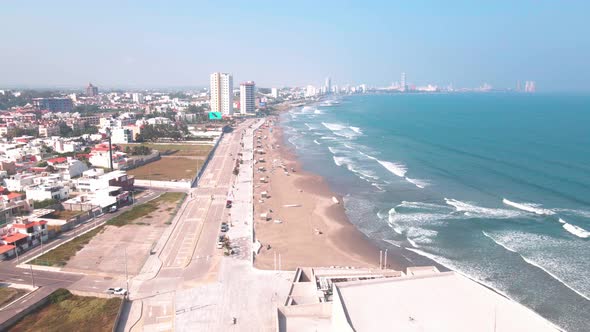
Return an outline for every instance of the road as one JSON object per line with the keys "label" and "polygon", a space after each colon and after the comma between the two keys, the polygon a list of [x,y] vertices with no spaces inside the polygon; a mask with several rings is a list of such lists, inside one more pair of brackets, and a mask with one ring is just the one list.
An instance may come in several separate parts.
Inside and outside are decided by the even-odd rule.
{"label": "road", "polygon": [[[0,323],[5,321],[20,311],[59,288],[66,288],[89,292],[101,292],[114,285],[120,286],[124,281],[113,277],[101,275],[86,275],[57,271],[31,270],[29,265],[17,265],[48,251],[68,240],[86,231],[103,224],[110,219],[128,210],[132,206],[126,206],[111,214],[104,214],[79,225],[73,229],[62,234],[41,246],[35,247],[19,256],[18,261],[16,257],[10,260],[0,262],[0,282],[5,283],[24,284],[34,286],[39,288],[0,312]],[[140,204],[159,196],[161,192],[149,190],[136,200],[136,204]]]}

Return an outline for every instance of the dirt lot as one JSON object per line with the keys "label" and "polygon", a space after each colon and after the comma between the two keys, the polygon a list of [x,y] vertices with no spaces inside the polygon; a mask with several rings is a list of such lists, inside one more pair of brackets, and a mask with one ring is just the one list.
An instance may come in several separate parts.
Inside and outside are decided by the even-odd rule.
{"label": "dirt lot", "polygon": [[170,144],[142,144],[167,155],[162,155],[162,159],[127,171],[128,174],[134,175],[137,179],[161,181],[182,180],[188,180],[193,178],[202,166],[208,155],[212,149],[213,145]]}
{"label": "dirt lot", "polygon": [[[127,254],[127,268],[130,276],[138,274],[149,255],[151,250],[158,240],[175,212],[179,203],[179,199],[164,199],[158,201],[157,209],[144,216],[140,217],[121,227],[107,225],[102,232],[94,236],[88,244],[66,263],[65,269],[74,270],[89,270],[113,274],[125,275],[125,250]],[[176,198],[182,197],[176,194]]]}

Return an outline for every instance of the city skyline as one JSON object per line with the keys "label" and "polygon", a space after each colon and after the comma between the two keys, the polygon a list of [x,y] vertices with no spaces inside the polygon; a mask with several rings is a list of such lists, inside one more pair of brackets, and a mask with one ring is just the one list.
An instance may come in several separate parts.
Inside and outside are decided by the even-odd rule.
{"label": "city skyline", "polygon": [[[11,3],[4,4],[0,20],[5,32],[18,25],[18,32],[5,35],[3,43],[6,50],[0,56],[4,68],[0,83],[3,88],[73,88],[89,82],[104,88],[161,88],[206,87],[208,73],[219,71],[231,73],[238,82],[254,79],[262,87],[320,85],[327,75],[340,84],[367,84],[371,86],[386,86],[399,79],[401,72],[410,73],[413,84],[466,87],[476,87],[486,82],[495,87],[514,88],[517,81],[534,80],[543,91],[577,90],[590,92],[590,70],[584,61],[590,54],[590,41],[574,31],[582,31],[583,14],[589,9],[587,4],[580,1],[563,5],[547,1],[517,3],[504,1],[481,5],[461,3],[391,4],[372,0],[360,6],[347,2],[312,4],[307,2],[277,6],[265,1],[223,9],[211,4],[177,2],[173,5],[104,3],[90,18],[80,4],[56,1],[49,4],[37,2],[34,7]],[[220,27],[215,34],[204,33],[217,23]]]}

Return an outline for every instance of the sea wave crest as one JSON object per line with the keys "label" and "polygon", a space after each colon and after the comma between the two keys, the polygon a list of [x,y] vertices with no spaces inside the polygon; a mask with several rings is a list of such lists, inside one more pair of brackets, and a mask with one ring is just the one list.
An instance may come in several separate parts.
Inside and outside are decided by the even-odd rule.
{"label": "sea wave crest", "polygon": [[501,201],[505,204],[524,211],[534,213],[538,215],[553,215],[556,213],[555,212],[549,209],[547,209],[541,208],[539,204],[531,203],[520,203],[511,201],[505,198]]}

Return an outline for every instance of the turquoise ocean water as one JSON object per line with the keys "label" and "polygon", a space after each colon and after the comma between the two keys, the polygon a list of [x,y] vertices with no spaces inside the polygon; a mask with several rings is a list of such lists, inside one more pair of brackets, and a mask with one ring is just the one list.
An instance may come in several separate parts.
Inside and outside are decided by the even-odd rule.
{"label": "turquoise ocean water", "polygon": [[288,143],[294,146],[306,169],[325,177],[336,192],[345,196],[345,206],[351,222],[371,238],[384,241],[393,247],[401,247],[407,258],[420,264],[420,257],[426,257],[481,282],[532,309],[568,331],[590,331],[590,95],[497,94],[415,94],[350,96],[292,110],[281,117]]}

